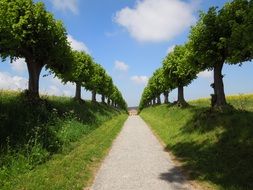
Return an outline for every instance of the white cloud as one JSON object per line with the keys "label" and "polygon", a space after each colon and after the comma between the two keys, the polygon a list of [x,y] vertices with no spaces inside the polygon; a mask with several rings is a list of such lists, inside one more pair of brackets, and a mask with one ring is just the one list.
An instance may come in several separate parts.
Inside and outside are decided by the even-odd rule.
{"label": "white cloud", "polygon": [[62,94],[60,90],[57,86],[51,85],[47,91],[47,94],[52,95],[61,95]]}
{"label": "white cloud", "polygon": [[90,54],[90,52],[88,48],[84,43],[77,40],[72,37],[74,36],[69,35],[67,36],[69,43],[70,43],[72,48],[75,50],[80,51],[84,51],[89,54]]}
{"label": "white cloud", "polygon": [[20,58],[16,60],[11,63],[11,66],[12,70],[17,71],[15,72],[21,73],[27,70],[27,68],[26,63],[24,58]]}
{"label": "white cloud", "polygon": [[75,91],[75,85],[69,82],[65,84],[63,84],[59,78],[51,76],[44,78],[42,85],[42,93],[44,94],[60,96],[73,96]]}
{"label": "white cloud", "polygon": [[128,65],[121,61],[116,60],[115,63],[115,67],[113,67],[117,70],[122,71],[128,71],[129,67]]}
{"label": "white cloud", "polygon": [[210,71],[206,70],[201,72],[196,76],[203,78],[210,79],[213,77],[213,71]]}
{"label": "white cloud", "polygon": [[54,7],[58,10],[65,11],[69,10],[70,11],[74,13],[74,14],[78,14],[78,1],[76,0],[53,0],[52,2]]}
{"label": "white cloud", "polygon": [[11,76],[9,73],[5,72],[0,72],[0,89],[17,90],[22,90],[26,89],[28,84],[28,80],[25,78],[18,76]]}
{"label": "white cloud", "polygon": [[[45,78],[41,78],[40,83],[40,94],[44,94],[60,96],[64,95],[65,96],[73,96],[75,91],[75,87],[74,84],[70,83],[63,84],[60,79],[56,78],[57,77],[53,78],[53,76],[50,76]],[[28,79],[18,76],[13,76],[10,74],[6,72],[0,72],[0,89],[11,90],[24,90],[28,88]]]}
{"label": "white cloud", "polygon": [[168,54],[172,52],[174,50],[175,46],[176,45],[173,45],[168,48],[166,53]]}
{"label": "white cloud", "polygon": [[148,81],[148,77],[146,76],[132,76],[131,79],[135,84],[141,84],[142,86],[142,84],[146,85]]}
{"label": "white cloud", "polygon": [[196,4],[192,2],[190,3],[180,0],[141,0],[143,1],[137,1],[136,7],[132,8],[127,7],[117,12],[115,18],[116,23],[126,28],[131,35],[133,37],[139,41],[156,42],[167,41],[173,38],[183,32],[186,28],[191,26],[196,20],[193,14],[196,8]]}

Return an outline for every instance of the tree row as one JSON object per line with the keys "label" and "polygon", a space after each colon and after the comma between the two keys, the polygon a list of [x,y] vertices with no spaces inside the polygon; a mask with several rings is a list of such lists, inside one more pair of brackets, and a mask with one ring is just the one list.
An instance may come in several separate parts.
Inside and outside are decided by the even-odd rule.
{"label": "tree row", "polygon": [[211,7],[206,13],[201,11],[198,22],[192,27],[186,43],[182,45],[178,45],[163,59],[161,68],[157,69],[149,80],[147,87],[144,89],[140,103],[139,108],[142,109],[147,106],[161,103],[160,95],[164,94],[164,103],[168,103],[168,96],[171,91],[177,88],[178,90],[178,99],[176,103],[181,106],[185,106],[187,104],[184,98],[184,87],[188,86],[196,78],[198,73],[205,70],[213,71],[213,78],[214,82],[210,85],[213,89],[213,94],[211,94],[211,106],[217,108],[223,108],[228,105],[225,96],[222,69],[225,64],[237,64],[241,66],[244,62],[253,60],[253,0],[234,0],[227,3],[220,9],[217,7]]}
{"label": "tree row", "polygon": [[103,103],[107,97],[107,103],[111,105],[126,109],[126,103],[117,87],[113,83],[112,79],[106,72],[101,65],[95,63],[91,56],[82,51],[75,51],[71,48],[67,38],[67,32],[61,21],[54,19],[54,16],[46,10],[44,4],[41,2],[36,3],[31,0],[0,0],[0,57],[4,60],[9,57],[12,61],[18,58],[25,58],[29,75],[28,88],[27,93],[30,98],[35,99],[39,98],[39,81],[41,70],[44,67],[56,76],[60,78],[64,83],[71,82],[76,84],[76,92],[75,97],[77,100],[81,100],[81,86],[92,92],[92,100],[96,102],[96,94],[101,94]]}

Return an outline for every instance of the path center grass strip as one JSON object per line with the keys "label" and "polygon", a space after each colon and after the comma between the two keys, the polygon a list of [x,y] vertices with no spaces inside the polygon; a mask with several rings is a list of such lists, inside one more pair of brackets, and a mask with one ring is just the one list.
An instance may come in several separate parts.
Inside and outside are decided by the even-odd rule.
{"label": "path center grass strip", "polygon": [[117,135],[120,131],[127,117],[127,114],[121,114],[106,122],[99,127],[91,133],[83,137],[76,143],[76,147],[72,151],[65,155],[61,154],[56,155],[49,161],[39,166],[33,170],[29,172],[19,176],[15,176],[7,183],[0,189],[21,189],[42,190],[47,189],[58,190],[56,189],[62,190],[64,189],[69,190],[82,189],[87,186],[92,179],[94,170],[103,159],[107,153],[113,141]]}

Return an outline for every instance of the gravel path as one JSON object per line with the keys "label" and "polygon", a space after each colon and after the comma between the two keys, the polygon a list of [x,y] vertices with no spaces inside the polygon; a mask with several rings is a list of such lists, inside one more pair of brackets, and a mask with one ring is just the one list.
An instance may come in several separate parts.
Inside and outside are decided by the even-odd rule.
{"label": "gravel path", "polygon": [[180,173],[176,166],[172,162],[168,153],[166,153],[161,145],[143,120],[138,116],[130,116],[124,125],[123,129],[115,141],[109,154],[103,163],[96,177],[91,190],[193,190],[193,188],[189,185],[185,179]]}

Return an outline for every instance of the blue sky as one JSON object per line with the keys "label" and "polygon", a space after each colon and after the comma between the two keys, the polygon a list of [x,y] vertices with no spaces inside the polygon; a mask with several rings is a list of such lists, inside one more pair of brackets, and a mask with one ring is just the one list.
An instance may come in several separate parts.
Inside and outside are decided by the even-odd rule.
{"label": "blue sky", "polygon": [[[174,45],[181,44],[187,41],[187,37],[189,33],[190,26],[194,24],[198,17],[199,10],[206,10],[211,6],[222,6],[228,0],[194,0],[190,1],[176,0],[93,0],[43,0],[47,9],[55,15],[55,18],[62,20],[66,28],[69,35],[68,37],[74,49],[88,51],[94,58],[99,63],[103,66],[112,77],[115,83],[121,91],[129,106],[134,106],[138,105],[140,97],[148,79],[157,68],[161,66],[162,59],[166,56],[167,52],[172,49]],[[244,63],[242,67],[226,65],[223,71],[225,75],[224,81],[225,85],[226,94],[253,93],[253,82],[253,63]],[[15,64],[10,64],[8,59],[5,63],[0,64],[0,88],[9,89],[24,89],[27,85],[27,72],[24,60],[20,59]],[[204,72],[185,89],[186,99],[195,99],[201,97],[209,97],[212,92],[210,85],[212,81],[212,72]],[[40,92],[48,94],[73,96],[74,92],[74,86],[70,84],[63,86],[58,79],[50,77],[41,77],[40,82]],[[169,101],[174,101],[177,95],[176,91],[173,91]],[[83,98],[88,99],[91,97],[89,92],[83,91]]]}

